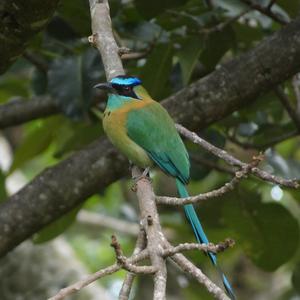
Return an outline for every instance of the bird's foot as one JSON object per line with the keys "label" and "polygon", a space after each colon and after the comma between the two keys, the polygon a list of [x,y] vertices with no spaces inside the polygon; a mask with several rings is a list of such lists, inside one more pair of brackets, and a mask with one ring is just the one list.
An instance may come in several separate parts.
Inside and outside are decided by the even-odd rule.
{"label": "bird's foot", "polygon": [[150,173],[150,167],[147,167],[140,176],[134,177],[133,178],[134,183],[132,187],[131,186],[132,191],[136,192],[137,188],[137,185],[138,181],[139,181],[143,179],[150,180],[151,182]]}

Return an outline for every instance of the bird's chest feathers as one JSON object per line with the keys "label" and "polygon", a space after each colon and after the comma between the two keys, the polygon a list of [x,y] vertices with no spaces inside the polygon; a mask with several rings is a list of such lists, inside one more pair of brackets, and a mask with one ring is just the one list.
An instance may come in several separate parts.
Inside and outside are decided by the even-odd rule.
{"label": "bird's chest feathers", "polygon": [[126,126],[128,114],[130,111],[143,108],[146,104],[141,101],[139,101],[124,103],[120,107],[116,100],[113,105],[109,103],[104,113],[103,123],[104,129],[108,135],[112,139],[123,139],[127,137],[127,131]]}
{"label": "bird's chest feathers", "polygon": [[135,101],[137,102],[123,104],[120,108],[112,109],[108,106],[104,112],[103,125],[105,131],[107,135],[113,144],[135,164],[141,167],[147,167],[151,165],[151,161],[148,156],[145,150],[138,145],[128,137],[127,130],[126,126],[128,113],[133,110],[138,109],[145,107],[148,104],[141,101]]}

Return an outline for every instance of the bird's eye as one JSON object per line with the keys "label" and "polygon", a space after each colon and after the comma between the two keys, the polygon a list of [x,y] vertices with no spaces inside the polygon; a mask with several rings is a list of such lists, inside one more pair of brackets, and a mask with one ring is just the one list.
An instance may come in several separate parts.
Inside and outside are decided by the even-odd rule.
{"label": "bird's eye", "polygon": [[128,92],[129,90],[130,92],[130,87],[129,86],[125,86],[124,88],[123,86],[124,91]]}

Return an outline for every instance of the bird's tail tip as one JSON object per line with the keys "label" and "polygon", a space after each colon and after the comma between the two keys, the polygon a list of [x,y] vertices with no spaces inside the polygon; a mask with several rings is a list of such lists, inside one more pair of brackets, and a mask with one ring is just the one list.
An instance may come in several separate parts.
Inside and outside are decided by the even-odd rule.
{"label": "bird's tail tip", "polygon": [[237,299],[234,292],[232,287],[227,278],[223,273],[221,270],[222,275],[222,279],[224,287],[228,295],[231,300],[235,300]]}
{"label": "bird's tail tip", "polygon": [[[187,217],[192,226],[195,236],[199,243],[203,243],[208,244],[209,242],[203,229],[198,216],[192,204],[184,205],[184,209]],[[208,252],[208,255],[213,264],[215,265],[219,272],[223,282],[223,284],[228,295],[231,300],[236,300],[236,297],[233,291],[233,289],[227,278],[222,271],[218,265],[216,255],[211,252]],[[184,184],[178,179],[176,179],[176,183],[180,197],[185,198],[183,197],[188,197],[189,195]]]}

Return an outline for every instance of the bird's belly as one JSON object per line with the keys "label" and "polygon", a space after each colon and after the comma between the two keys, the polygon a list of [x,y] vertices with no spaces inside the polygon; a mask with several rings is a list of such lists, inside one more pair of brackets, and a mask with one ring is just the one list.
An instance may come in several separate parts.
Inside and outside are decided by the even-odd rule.
{"label": "bird's belly", "polygon": [[111,142],[132,162],[136,165],[142,168],[147,168],[153,164],[146,151],[141,147],[129,138],[127,134],[125,124],[125,120],[124,116],[115,112],[105,112],[103,120],[103,128]]}

